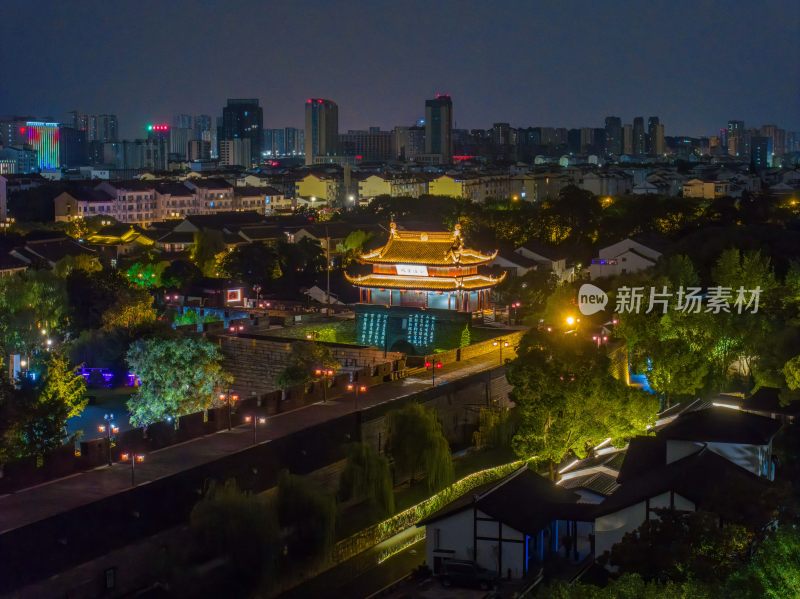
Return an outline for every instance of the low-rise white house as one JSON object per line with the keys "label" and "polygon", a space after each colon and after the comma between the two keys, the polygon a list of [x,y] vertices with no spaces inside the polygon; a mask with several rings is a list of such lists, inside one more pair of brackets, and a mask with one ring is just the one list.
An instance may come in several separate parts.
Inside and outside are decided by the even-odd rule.
{"label": "low-rise white house", "polygon": [[574,267],[567,267],[567,259],[564,253],[552,247],[534,240],[531,240],[524,245],[514,250],[519,255],[534,261],[538,266],[552,271],[556,276],[560,282],[568,282],[574,279]]}
{"label": "low-rise white house", "polygon": [[[658,518],[658,511],[664,509],[691,511],[699,509],[715,512],[731,497],[748,497],[763,493],[769,482],[749,472],[709,449],[704,447],[698,452],[662,466],[647,465],[644,469],[627,479],[624,466],[619,479],[621,487],[596,508],[594,524],[595,546],[595,556],[599,557],[608,551],[628,533],[638,529],[646,520]],[[627,460],[645,461],[633,447],[629,447]]]}
{"label": "low-rise white house", "polygon": [[602,278],[643,271],[653,267],[661,256],[662,252],[632,238],[627,238],[623,240],[599,250],[597,258],[593,259],[589,267],[590,278],[594,280]]}
{"label": "low-rise white house", "polygon": [[578,494],[560,487],[524,467],[500,481],[482,486],[452,502],[419,524],[426,527],[426,562],[435,574],[441,572],[442,564],[448,560],[468,560],[505,578],[522,578],[530,572],[538,572],[545,558],[561,553],[577,561],[587,558],[591,552],[590,541],[587,531],[591,526],[591,505],[580,503]]}

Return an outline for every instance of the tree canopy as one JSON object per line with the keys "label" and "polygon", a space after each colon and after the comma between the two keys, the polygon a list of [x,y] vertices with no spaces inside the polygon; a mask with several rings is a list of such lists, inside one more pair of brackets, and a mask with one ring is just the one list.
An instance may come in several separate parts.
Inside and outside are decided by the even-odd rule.
{"label": "tree canopy", "polygon": [[630,387],[611,376],[608,358],[594,344],[576,336],[533,329],[524,336],[516,359],[509,364],[506,376],[513,387],[511,395],[519,410],[519,425],[512,442],[515,451],[521,458],[534,458],[550,465],[551,477],[555,476],[555,466],[570,454],[582,458],[595,445],[610,437],[617,446],[634,435],[645,433],[647,427],[654,423],[659,404],[654,397]]}
{"label": "tree canopy", "polygon": [[186,338],[171,339],[149,338],[139,340],[133,343],[127,353],[127,360],[131,369],[141,380],[141,386],[128,402],[131,422],[136,426],[148,426],[153,423],[208,409],[217,402],[219,391],[229,382],[230,376],[222,369],[222,356],[218,346],[204,339]]}
{"label": "tree canopy", "polygon": [[425,473],[428,488],[431,492],[442,489],[453,481],[454,473],[450,447],[435,410],[423,406],[417,403],[410,403],[403,407],[389,412],[386,417],[387,423],[387,432],[386,451],[393,458],[396,469],[402,473],[410,475],[412,484],[417,473]]}

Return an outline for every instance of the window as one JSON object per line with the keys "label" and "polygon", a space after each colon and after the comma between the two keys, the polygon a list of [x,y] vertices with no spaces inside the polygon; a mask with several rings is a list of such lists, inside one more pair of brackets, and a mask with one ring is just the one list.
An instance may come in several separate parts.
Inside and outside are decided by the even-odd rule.
{"label": "window", "polygon": [[441,529],[439,528],[435,528],[434,531],[434,546],[435,550],[440,548],[441,536]]}

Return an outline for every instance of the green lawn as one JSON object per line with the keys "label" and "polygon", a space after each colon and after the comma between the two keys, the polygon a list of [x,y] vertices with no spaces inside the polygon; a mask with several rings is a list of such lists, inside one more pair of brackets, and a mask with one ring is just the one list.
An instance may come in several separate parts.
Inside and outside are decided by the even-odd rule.
{"label": "green lawn", "polygon": [[[311,339],[326,342],[349,344],[357,344],[356,324],[354,320],[333,320],[269,330],[270,335],[295,339]],[[506,331],[488,328],[470,328],[470,344],[478,343],[504,334]],[[462,341],[460,333],[439,340],[437,351],[446,351],[460,346]]]}

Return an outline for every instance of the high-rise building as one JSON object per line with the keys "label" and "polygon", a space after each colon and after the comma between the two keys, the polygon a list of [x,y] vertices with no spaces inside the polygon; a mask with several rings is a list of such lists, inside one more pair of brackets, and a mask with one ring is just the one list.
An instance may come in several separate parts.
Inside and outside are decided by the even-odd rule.
{"label": "high-rise building", "polygon": [[249,138],[238,138],[234,139],[222,139],[219,143],[219,156],[220,164],[226,166],[241,166],[247,168],[251,167],[252,159],[252,150],[250,146],[251,142]]}
{"label": "high-rise building", "polygon": [[452,159],[452,143],[453,109],[451,96],[438,93],[434,99],[426,100],[425,105],[426,110],[425,123],[425,153],[439,155],[442,163],[450,163]]}
{"label": "high-rise building", "polygon": [[633,121],[633,155],[637,156],[641,156],[645,154],[646,146],[646,136],[644,126],[644,121],[643,117],[635,117]]}
{"label": "high-rise building", "polygon": [[622,131],[622,153],[626,155],[631,155],[633,152],[633,126],[630,124],[624,124]]}
{"label": "high-rise building", "polygon": [[744,121],[738,120],[729,120],[727,127],[727,140],[728,154],[732,156],[745,156],[745,125]]}
{"label": "high-rise building", "polygon": [[304,133],[302,129],[291,127],[286,128],[268,129],[264,129],[264,140],[262,151],[266,157],[295,157],[304,155]]}
{"label": "high-rise building", "polygon": [[188,143],[188,160],[192,161],[203,160],[209,160],[211,155],[211,146],[210,142],[202,140],[190,140]]}
{"label": "high-rise building", "polygon": [[[774,125],[762,125],[760,132],[761,136],[769,137],[772,141],[772,151],[775,156],[781,156],[784,154],[786,147],[786,131]],[[751,139],[751,153],[752,151],[752,141]]]}
{"label": "high-rise building", "polygon": [[173,117],[173,122],[172,124],[174,128],[178,128],[193,129],[193,119],[192,115],[186,114],[178,114]]}
{"label": "high-rise building", "polygon": [[750,139],[750,152],[751,164],[757,169],[764,169],[772,167],[773,163],[773,138],[763,135],[761,136],[752,136]]}
{"label": "high-rise building", "polygon": [[661,125],[659,117],[655,116],[648,117],[647,144],[647,153],[651,156],[659,156],[665,153],[664,135],[663,126]]}
{"label": "high-rise building", "polygon": [[339,139],[338,126],[338,107],[336,103],[330,100],[321,98],[308,98],[305,105],[305,136],[304,140],[305,150],[305,164],[314,164],[316,156],[337,156]]}
{"label": "high-rise building", "polygon": [[623,153],[622,125],[621,118],[612,116],[610,116],[605,118],[605,141],[606,151],[608,155],[618,156]]}
{"label": "high-rise building", "polygon": [[[258,99],[228,99],[227,104],[223,109],[222,119],[218,142],[220,149],[222,140],[249,139],[250,161],[253,165],[259,162],[262,144],[263,128],[263,111],[259,104]],[[252,165],[247,163],[247,167]]]}
{"label": "high-rise building", "polygon": [[170,131],[170,153],[180,160],[186,159],[188,155],[188,144],[193,138],[193,128],[173,127]]}
{"label": "high-rise building", "polygon": [[590,147],[594,145],[594,130],[588,127],[584,127],[580,129],[580,137],[579,152],[582,153],[589,151]]}
{"label": "high-rise building", "polygon": [[59,150],[60,166],[70,168],[85,166],[88,164],[88,146],[86,142],[86,132],[72,127],[62,126],[59,131]]}
{"label": "high-rise building", "polygon": [[31,146],[37,153],[37,165],[40,171],[57,169],[61,167],[59,141],[60,135],[59,130],[60,124],[54,122],[32,121],[26,121],[24,128],[19,129],[25,144]]}
{"label": "high-rise building", "polygon": [[118,121],[116,115],[109,114],[93,115],[83,114],[78,111],[71,111],[69,124],[75,129],[85,132],[86,144],[96,141],[103,142],[111,142],[118,141]]}
{"label": "high-rise building", "polygon": [[392,159],[393,149],[393,134],[389,131],[381,131],[379,127],[370,127],[369,130],[350,130],[345,134],[339,134],[339,150],[341,154],[348,156],[354,156],[356,160],[371,161],[387,161]]}
{"label": "high-rise building", "polygon": [[395,146],[394,151],[394,155],[397,159],[413,161],[419,155],[425,153],[425,127],[415,126],[409,127],[394,127],[394,140]]}

